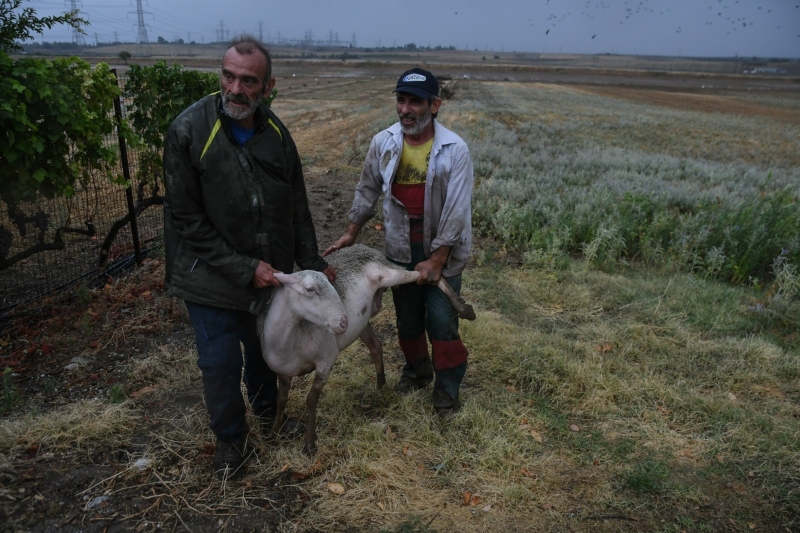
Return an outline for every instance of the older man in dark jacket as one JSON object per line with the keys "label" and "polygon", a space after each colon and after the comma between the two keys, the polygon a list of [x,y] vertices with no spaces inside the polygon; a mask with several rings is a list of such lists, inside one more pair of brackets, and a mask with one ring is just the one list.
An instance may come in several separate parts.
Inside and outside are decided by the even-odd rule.
{"label": "older man in dark jacket", "polygon": [[[167,198],[165,205],[166,281],[170,295],[184,299],[195,333],[205,399],[218,446],[212,465],[218,476],[240,474],[246,456],[248,427],[245,417],[246,407],[240,388],[243,361],[245,383],[251,408],[267,428],[274,422],[278,379],[264,361],[256,328],[256,315],[266,309],[273,287],[280,285],[272,273],[292,271],[293,266],[325,272],[332,281],[336,272],[320,257],[306,193],[300,159],[288,130],[262,100],[271,93],[276,80],[271,77],[271,59],[265,47],[251,36],[241,36],[232,42],[223,59],[219,93],[203,98],[186,109],[170,126],[164,149],[164,167]],[[285,421],[283,430],[299,429],[296,422]]]}

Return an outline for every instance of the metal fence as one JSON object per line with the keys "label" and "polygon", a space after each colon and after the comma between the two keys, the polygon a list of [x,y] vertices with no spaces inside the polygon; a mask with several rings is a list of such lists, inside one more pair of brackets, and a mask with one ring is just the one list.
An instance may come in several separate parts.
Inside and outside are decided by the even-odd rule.
{"label": "metal fence", "polygon": [[[10,334],[22,323],[45,313],[47,304],[45,297],[61,291],[104,283],[108,278],[133,265],[163,243],[163,214],[158,202],[159,189],[157,177],[137,178],[140,153],[126,147],[124,140],[114,136],[106,139],[107,145],[116,147],[119,154],[117,173],[124,174],[131,184],[129,188],[111,183],[106,176],[93,171],[91,181],[79,187],[71,198],[43,199],[10,206],[0,200],[0,237],[6,262],[13,258],[24,258],[0,270],[0,337]],[[121,99],[115,104],[118,117],[132,102]],[[117,81],[122,88],[125,80],[121,78]]]}

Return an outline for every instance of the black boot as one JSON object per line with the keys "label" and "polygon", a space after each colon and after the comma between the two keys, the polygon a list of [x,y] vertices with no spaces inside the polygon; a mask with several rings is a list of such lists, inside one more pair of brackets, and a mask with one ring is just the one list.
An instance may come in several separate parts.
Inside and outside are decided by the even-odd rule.
{"label": "black boot", "polygon": [[459,400],[459,394],[460,386],[467,368],[467,363],[465,362],[455,368],[449,369],[437,370],[433,391],[432,400],[433,406],[440,418],[447,418],[457,413],[460,407]]}
{"label": "black boot", "polygon": [[212,468],[217,478],[221,480],[224,479],[232,480],[241,479],[244,475],[245,469],[244,465],[248,452],[246,442],[244,439],[228,442],[217,441],[216,451],[212,460]]}
{"label": "black boot", "polygon": [[417,390],[424,389],[433,379],[433,369],[430,357],[426,357],[413,363],[406,363],[403,368],[401,378],[395,387],[395,391],[402,394],[407,394]]}

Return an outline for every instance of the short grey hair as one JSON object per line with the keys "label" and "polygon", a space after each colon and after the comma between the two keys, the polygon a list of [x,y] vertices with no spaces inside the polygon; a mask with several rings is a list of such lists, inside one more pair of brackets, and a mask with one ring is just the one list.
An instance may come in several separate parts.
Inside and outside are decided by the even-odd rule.
{"label": "short grey hair", "polygon": [[251,34],[243,33],[236,36],[230,41],[228,49],[234,48],[240,54],[245,55],[249,55],[257,51],[265,57],[267,66],[264,84],[266,85],[271,78],[272,62],[271,56],[267,48],[261,41]]}

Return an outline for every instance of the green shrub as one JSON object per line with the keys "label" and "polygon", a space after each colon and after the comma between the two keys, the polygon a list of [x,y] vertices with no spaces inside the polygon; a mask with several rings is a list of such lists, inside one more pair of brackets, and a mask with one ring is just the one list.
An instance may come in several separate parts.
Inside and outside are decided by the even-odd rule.
{"label": "green shrub", "polygon": [[0,128],[5,139],[0,145],[0,198],[11,204],[37,199],[38,194],[47,197],[71,197],[80,186],[90,180],[93,172],[100,172],[116,181],[123,179],[113,170],[117,157],[116,147],[107,145],[105,139],[116,131],[116,122],[113,115],[113,99],[119,93],[114,76],[103,62],[93,68],[86,62],[78,58],[49,60],[25,58],[14,61],[7,55],[0,53],[0,101]]}

